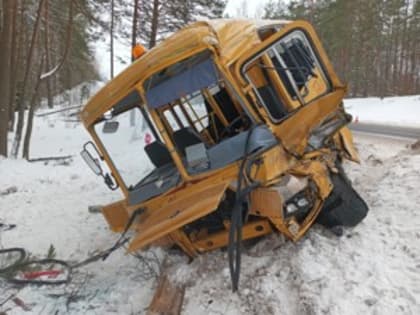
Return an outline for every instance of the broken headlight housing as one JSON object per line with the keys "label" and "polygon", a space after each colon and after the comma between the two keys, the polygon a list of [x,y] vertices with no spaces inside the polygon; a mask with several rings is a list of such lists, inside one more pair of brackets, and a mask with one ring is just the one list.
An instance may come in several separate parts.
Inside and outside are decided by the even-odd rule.
{"label": "broken headlight housing", "polygon": [[281,180],[275,187],[278,193],[281,195],[281,199],[284,200],[282,212],[283,218],[287,219],[294,218],[298,222],[302,222],[313,207],[316,197],[316,184],[307,176],[304,177],[287,174]]}
{"label": "broken headlight housing", "polygon": [[284,218],[295,217],[298,222],[300,222],[304,220],[306,216],[312,208],[313,204],[312,198],[311,198],[306,189],[301,191],[285,202],[283,209],[283,214]]}
{"label": "broken headlight housing", "polygon": [[285,219],[293,217],[299,222],[302,222],[313,207],[314,203],[313,185],[309,184],[306,188],[300,191],[287,200],[284,205],[283,210],[283,215]]}

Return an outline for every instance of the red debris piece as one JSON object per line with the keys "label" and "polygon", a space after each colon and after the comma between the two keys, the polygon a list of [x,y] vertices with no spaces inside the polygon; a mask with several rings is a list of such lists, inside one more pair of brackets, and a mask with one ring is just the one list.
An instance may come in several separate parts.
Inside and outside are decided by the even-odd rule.
{"label": "red debris piece", "polygon": [[30,280],[38,278],[44,276],[48,276],[48,278],[55,278],[63,271],[59,270],[47,270],[45,271],[41,271],[25,272],[23,275],[25,279]]}

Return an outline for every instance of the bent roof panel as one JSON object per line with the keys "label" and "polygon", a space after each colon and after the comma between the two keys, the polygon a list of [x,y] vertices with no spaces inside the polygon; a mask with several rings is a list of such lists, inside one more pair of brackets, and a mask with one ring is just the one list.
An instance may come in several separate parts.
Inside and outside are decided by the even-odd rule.
{"label": "bent roof panel", "polygon": [[260,21],[254,20],[242,20],[221,19],[207,21],[197,22],[186,27],[175,33],[155,47],[147,52],[140,58],[130,65],[117,76],[109,82],[91,98],[83,109],[80,117],[87,127],[100,115],[108,110],[118,101],[130,92],[139,81],[143,80],[153,72],[196,52],[211,47],[215,48],[223,64],[229,65],[238,59],[240,55],[260,42],[257,31],[259,28],[270,25],[277,25],[281,27],[289,21],[282,21],[264,20]]}

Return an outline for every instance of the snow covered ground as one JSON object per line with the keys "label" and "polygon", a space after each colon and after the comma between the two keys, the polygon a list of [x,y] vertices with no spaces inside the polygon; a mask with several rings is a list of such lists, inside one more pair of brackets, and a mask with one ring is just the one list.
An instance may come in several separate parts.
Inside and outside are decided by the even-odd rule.
{"label": "snow covered ground", "polygon": [[187,291],[184,314],[355,314],[420,314],[420,195],[417,188],[420,181],[420,152],[411,151],[399,140],[385,140],[363,136],[356,139],[364,164],[346,166],[356,188],[368,202],[370,209],[368,217],[356,228],[346,230],[344,236],[338,238],[317,225],[296,245],[274,234],[247,250],[243,256],[243,267],[241,277],[241,291],[238,295],[229,293],[230,281],[226,254],[220,251],[206,255],[190,265],[180,268],[178,278],[197,279]]}
{"label": "snow covered ground", "polygon": [[360,122],[366,123],[389,124],[398,126],[415,127],[420,127],[420,95],[413,95],[415,96],[394,97],[390,97],[382,99],[374,97],[368,98],[360,98],[346,99],[344,102],[346,110],[356,119]]}
{"label": "snow covered ground", "polygon": [[[0,222],[18,225],[14,230],[0,232],[0,243],[2,247],[23,247],[37,257],[45,257],[51,244],[56,248],[56,258],[78,261],[83,259],[96,250],[104,250],[112,245],[118,236],[110,232],[102,215],[88,213],[88,206],[94,204],[105,204],[122,198],[122,193],[109,191],[100,178],[95,176],[79,156],[83,144],[90,137],[80,124],[54,121],[57,117],[49,116],[36,119],[34,129],[32,151],[32,157],[67,155],[74,155],[70,163],[62,164],[55,162],[44,162],[30,163],[23,160],[0,160],[0,192],[16,186],[17,192],[0,197]],[[55,314],[56,310],[61,314],[135,314],[147,307],[154,281],[145,282],[139,281],[139,262],[134,257],[125,255],[124,251],[120,250],[103,262],[82,269],[75,274],[73,284],[68,287],[51,288],[42,288],[28,287],[18,291],[0,282],[0,303],[14,293],[32,309],[27,314]],[[7,314],[22,314],[23,310],[9,301],[0,310],[12,308]],[[69,297],[78,289],[77,297],[80,301],[66,305]]]}
{"label": "snow covered ground", "polygon": [[[356,140],[363,161],[361,165],[350,164],[345,165],[356,188],[367,201],[371,209],[367,218],[356,228],[346,230],[343,237],[338,238],[317,225],[296,245],[274,234],[244,250],[239,294],[231,293],[226,251],[219,250],[200,257],[188,265],[178,256],[174,256],[173,278],[187,284],[183,314],[408,314],[420,314],[420,194],[417,187],[420,181],[420,152],[411,150],[403,140],[382,139],[358,134]],[[38,257],[45,257],[51,244],[56,248],[56,258],[79,261],[95,251],[105,249],[114,243],[118,236],[110,232],[101,214],[88,213],[88,205],[109,203],[122,197],[120,193],[109,191],[100,178],[94,176],[79,156],[82,145],[90,137],[79,124],[57,120],[57,116],[36,117],[33,136],[32,157],[74,154],[69,163],[47,162],[29,163],[25,161],[0,159],[0,223],[17,224],[15,229],[0,232],[0,246],[5,247],[22,246]],[[75,271],[72,283],[68,286],[15,288],[0,280],[0,313],[12,314],[145,314],[156,285],[154,278],[145,280],[145,269],[139,260],[119,250],[107,259]],[[27,306],[27,312],[11,299],[2,304],[13,293]],[[165,252],[152,250],[147,255],[155,253],[161,261]],[[17,192],[3,193],[11,187],[16,187]],[[398,106],[403,106],[406,102],[402,97]]]}

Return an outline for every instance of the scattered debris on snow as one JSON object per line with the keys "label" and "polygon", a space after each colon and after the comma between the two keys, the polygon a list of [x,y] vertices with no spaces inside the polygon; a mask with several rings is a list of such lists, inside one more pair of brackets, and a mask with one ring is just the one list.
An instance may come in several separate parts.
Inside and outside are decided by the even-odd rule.
{"label": "scattered debris on snow", "polygon": [[16,186],[13,186],[9,187],[4,190],[0,190],[0,196],[4,196],[15,193],[17,192],[17,188]]}
{"label": "scattered debris on snow", "polygon": [[420,151],[420,138],[419,140],[415,142],[410,146],[412,150],[419,151]]}

